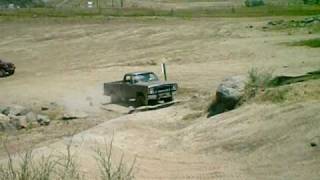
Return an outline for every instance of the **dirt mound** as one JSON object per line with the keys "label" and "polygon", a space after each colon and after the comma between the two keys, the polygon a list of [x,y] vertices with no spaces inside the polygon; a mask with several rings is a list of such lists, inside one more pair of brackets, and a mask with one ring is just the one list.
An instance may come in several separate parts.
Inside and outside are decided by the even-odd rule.
{"label": "dirt mound", "polygon": [[[135,168],[135,175],[137,179],[178,179],[182,178],[201,179],[211,179],[215,178],[226,179],[237,179],[241,177],[245,179],[276,179],[280,177],[291,179],[310,179],[310,177],[319,177],[318,169],[320,160],[317,155],[319,153],[318,149],[310,144],[315,142],[315,138],[319,136],[320,124],[319,102],[310,102],[306,103],[296,103],[288,106],[255,104],[248,105],[227,113],[221,114],[208,119],[204,117],[183,123],[183,115],[186,113],[181,105],[170,108],[127,115],[104,123],[74,136],[72,147],[80,161],[82,171],[89,177],[95,177],[96,168],[93,156],[93,148],[102,146],[113,138],[115,154],[115,159],[123,152],[129,162],[134,157],[138,158]],[[36,151],[45,154],[63,151],[65,141],[61,141]]]}

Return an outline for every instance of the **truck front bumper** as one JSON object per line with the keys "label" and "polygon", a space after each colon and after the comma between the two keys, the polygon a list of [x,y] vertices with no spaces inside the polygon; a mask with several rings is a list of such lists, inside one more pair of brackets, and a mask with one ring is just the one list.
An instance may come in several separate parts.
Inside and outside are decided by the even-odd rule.
{"label": "truck front bumper", "polygon": [[154,94],[148,95],[148,100],[159,100],[168,98],[173,97],[176,95],[176,92],[166,92],[168,93]]}

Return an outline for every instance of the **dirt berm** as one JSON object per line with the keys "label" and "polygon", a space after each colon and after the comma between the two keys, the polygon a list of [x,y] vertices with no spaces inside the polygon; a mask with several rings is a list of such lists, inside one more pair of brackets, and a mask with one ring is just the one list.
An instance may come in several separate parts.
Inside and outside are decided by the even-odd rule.
{"label": "dirt berm", "polygon": [[[72,149],[77,156],[81,165],[81,171],[90,179],[98,178],[96,162],[93,157],[95,148],[102,147],[113,138],[114,158],[119,158],[120,154],[124,153],[129,166],[136,155],[135,174],[136,179],[269,179],[277,179],[281,177],[285,179],[317,179],[320,175],[319,171],[320,153],[319,145],[311,146],[310,143],[319,135],[320,129],[319,113],[320,102],[311,102],[305,103],[295,103],[287,106],[279,105],[267,105],[257,104],[247,105],[238,109],[209,118],[201,118],[192,121],[182,120],[184,112],[182,104],[169,108],[127,115],[104,123],[74,136],[72,143]],[[37,154],[47,154],[63,152],[68,138],[45,147],[35,150]]]}

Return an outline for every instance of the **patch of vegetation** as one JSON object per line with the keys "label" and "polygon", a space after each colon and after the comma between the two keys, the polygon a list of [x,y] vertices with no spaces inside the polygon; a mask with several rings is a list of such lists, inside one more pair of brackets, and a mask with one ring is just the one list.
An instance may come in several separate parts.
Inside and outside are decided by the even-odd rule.
{"label": "patch of vegetation", "polygon": [[260,97],[258,99],[262,101],[270,101],[274,103],[279,103],[284,102],[287,98],[287,96],[290,90],[291,89],[287,87],[285,88],[275,88],[267,89],[265,92],[261,93]]}
{"label": "patch of vegetation", "polygon": [[306,46],[314,48],[316,48],[320,47],[320,38],[316,38],[314,39],[304,40],[297,42],[292,43],[291,45],[296,46]]}
{"label": "patch of vegetation", "polygon": [[[18,158],[14,158],[10,152],[5,144],[4,145],[5,149],[7,153],[7,160],[6,164],[0,164],[0,180],[49,180],[53,179],[64,180],[78,180],[85,179],[78,166],[75,154],[71,152],[71,147],[72,141],[66,145],[66,153],[62,153],[57,156],[47,156],[43,155],[42,157],[38,158],[34,156],[32,150],[29,150],[24,153]],[[112,150],[112,141],[110,147],[106,146],[105,151],[97,149],[97,156],[96,160],[101,170],[101,180],[131,180],[133,177],[133,171],[135,160],[129,170],[126,169],[123,160],[123,154],[119,164],[117,165],[111,160]]]}
{"label": "patch of vegetation", "polygon": [[113,139],[108,147],[107,145],[104,149],[98,148],[96,150],[96,159],[98,163],[100,171],[100,174],[101,180],[130,180],[134,178],[133,173],[133,169],[135,162],[135,158],[130,168],[128,169],[127,170],[123,162],[124,155],[122,154],[118,165],[113,164],[111,157],[112,157],[113,141]]}
{"label": "patch of vegetation", "polygon": [[249,99],[253,98],[260,92],[264,91],[270,85],[273,78],[273,74],[268,71],[259,71],[258,69],[254,68],[248,72],[248,80],[245,86],[245,91],[243,99],[244,101],[248,101]]}
{"label": "patch of vegetation", "polygon": [[[281,76],[273,77],[271,72],[265,71],[258,71],[257,69],[253,69],[249,71],[249,78],[246,84],[245,89],[245,93],[242,102],[249,101],[253,99],[257,101],[270,101],[276,103],[285,102],[283,101],[297,99],[297,94],[299,94],[298,97],[303,97],[308,98],[305,96],[312,97],[317,96],[318,93],[315,92],[315,88],[306,89],[306,87],[301,87],[302,91],[298,91],[296,87],[297,87],[296,83],[303,82],[310,82],[311,85],[313,82],[309,80],[314,80],[320,79],[320,71],[316,71],[310,72],[304,75],[291,77],[292,76]],[[305,92],[309,92],[308,94]]]}

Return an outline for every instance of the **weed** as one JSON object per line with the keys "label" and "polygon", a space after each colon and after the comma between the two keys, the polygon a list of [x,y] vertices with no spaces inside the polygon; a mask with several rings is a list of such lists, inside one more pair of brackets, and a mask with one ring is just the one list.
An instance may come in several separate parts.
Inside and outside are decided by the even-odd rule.
{"label": "weed", "polygon": [[288,88],[271,88],[273,89],[269,89],[264,92],[260,97],[261,101],[270,101],[274,103],[279,103],[283,102],[288,98],[286,97],[290,89]]}
{"label": "weed", "polygon": [[314,48],[316,48],[320,47],[320,38],[313,38],[315,39],[304,40],[292,43],[291,44],[291,45],[296,46],[306,46]]}
{"label": "weed", "polygon": [[[29,150],[24,153],[20,156],[13,157],[9,151],[5,143],[3,143],[5,150],[7,154],[7,160],[6,164],[0,162],[0,180],[49,180],[53,179],[64,180],[79,180],[84,178],[78,166],[76,159],[76,155],[71,151],[72,139],[67,143],[65,154],[64,152],[56,156],[43,156],[39,159],[33,156],[33,151]],[[133,168],[135,163],[135,159],[132,164],[132,165],[128,170],[125,166],[124,161],[124,155],[122,154],[119,164],[115,165],[111,158],[113,146],[112,147],[112,140],[109,147],[107,145],[105,149],[96,148],[96,156],[97,164],[99,165],[101,174],[101,180],[129,180],[133,179]]]}
{"label": "weed", "polygon": [[123,162],[124,155],[122,154],[119,162],[115,167],[115,165],[112,161],[112,159],[113,139],[112,139],[109,146],[106,145],[104,149],[98,148],[94,151],[96,151],[96,159],[98,163],[100,171],[101,176],[101,180],[130,180],[134,178],[133,173],[133,169],[135,162],[135,158],[130,168],[128,170],[125,166]]}
{"label": "weed", "polygon": [[256,96],[258,92],[263,91],[269,86],[273,78],[273,74],[267,71],[260,71],[260,72],[255,68],[254,68],[249,71],[248,80],[245,86],[244,102]]}

